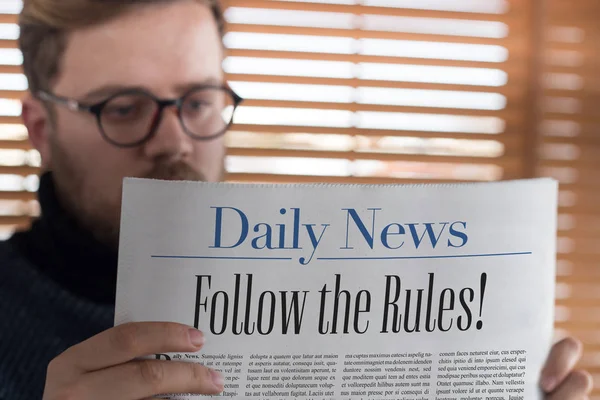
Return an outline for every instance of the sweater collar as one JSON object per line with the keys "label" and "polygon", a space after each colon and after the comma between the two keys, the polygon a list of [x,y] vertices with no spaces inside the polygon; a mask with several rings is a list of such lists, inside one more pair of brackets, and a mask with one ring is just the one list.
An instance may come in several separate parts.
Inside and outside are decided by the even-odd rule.
{"label": "sweater collar", "polygon": [[46,172],[40,178],[40,184],[38,196],[41,208],[41,217],[34,221],[29,230],[15,234],[12,239],[21,250],[25,257],[29,259],[37,268],[67,290],[80,297],[86,298],[94,302],[106,304],[114,304],[115,300],[117,273],[118,254],[116,249],[112,249],[96,240],[91,233],[82,228],[73,216],[64,209],[57,197],[52,172]]}

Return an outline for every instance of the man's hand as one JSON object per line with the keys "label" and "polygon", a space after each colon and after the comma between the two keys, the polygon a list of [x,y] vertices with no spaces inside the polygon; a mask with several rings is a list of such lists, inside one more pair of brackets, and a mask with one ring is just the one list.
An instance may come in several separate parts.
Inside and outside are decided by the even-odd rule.
{"label": "man's hand", "polygon": [[183,325],[171,323],[132,323],[113,328],[95,336],[67,350],[51,362],[48,369],[43,400],[54,400],[82,399],[91,400],[129,400],[147,398],[161,394],[176,393],[217,394],[224,390],[223,379],[219,373],[196,363],[152,360],[135,360],[140,357],[171,352],[196,352],[202,347],[204,340],[202,333]]}
{"label": "man's hand", "polygon": [[582,343],[573,338],[566,338],[553,346],[542,373],[541,380],[541,386],[545,393],[548,400],[582,400],[587,398],[593,387],[592,377],[585,371],[574,369],[581,357],[582,353]]}

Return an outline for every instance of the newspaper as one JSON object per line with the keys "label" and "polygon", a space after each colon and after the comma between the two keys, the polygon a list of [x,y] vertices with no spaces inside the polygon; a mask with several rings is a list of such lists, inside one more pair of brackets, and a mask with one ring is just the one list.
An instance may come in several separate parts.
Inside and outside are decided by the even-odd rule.
{"label": "newspaper", "polygon": [[[206,346],[199,352],[149,355],[162,360],[197,362],[223,372],[226,390],[219,397],[238,399],[469,399],[542,400],[538,382],[553,336],[557,192],[557,182],[548,179],[472,184],[363,186],[355,185],[243,185],[125,179],[115,324],[137,321],[172,321],[196,327],[206,334]],[[170,394],[171,399],[193,399],[193,394]]]}

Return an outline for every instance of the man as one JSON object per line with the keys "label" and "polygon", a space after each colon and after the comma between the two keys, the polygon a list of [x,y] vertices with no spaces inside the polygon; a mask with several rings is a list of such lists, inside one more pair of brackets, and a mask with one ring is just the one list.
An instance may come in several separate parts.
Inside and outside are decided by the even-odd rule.
{"label": "man", "polygon": [[[157,353],[198,351],[204,344],[202,332],[173,323],[138,323],[112,328],[117,260],[117,247],[122,179],[127,176],[167,179],[221,180],[224,167],[224,134],[228,120],[218,119],[240,101],[233,93],[223,86],[222,15],[215,0],[131,0],[127,1],[73,0],[26,0],[21,18],[21,46],[31,93],[24,101],[23,118],[33,144],[43,158],[39,195],[43,215],[29,231],[19,233],[0,247],[0,400],[36,399],[144,399],[164,392],[215,394],[223,391],[223,379],[218,373],[199,365],[155,360],[141,361],[140,357]],[[558,343],[550,353],[541,384],[550,399],[584,399],[592,387],[588,373],[573,370],[582,348],[573,338]]]}

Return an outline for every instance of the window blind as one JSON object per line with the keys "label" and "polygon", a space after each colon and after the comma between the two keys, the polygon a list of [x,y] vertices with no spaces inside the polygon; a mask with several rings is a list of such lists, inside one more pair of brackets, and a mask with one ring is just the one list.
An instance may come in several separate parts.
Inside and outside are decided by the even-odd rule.
{"label": "window blind", "polygon": [[39,155],[30,149],[26,131],[22,125],[20,117],[21,109],[19,100],[28,86],[21,69],[22,59],[16,40],[19,34],[17,23],[17,14],[22,6],[20,1],[10,0],[5,0],[0,3],[0,239],[9,236],[14,229],[25,226],[29,223],[30,217],[38,213],[35,192],[38,182],[37,176],[39,164]]}
{"label": "window blind", "polygon": [[236,181],[289,182],[339,182],[350,183],[487,181],[521,176],[523,171],[522,110],[527,100],[528,11],[525,2],[421,0],[372,0],[361,2],[348,0],[312,1],[227,0],[229,32],[225,40],[229,53],[224,65],[230,85],[248,100],[237,115],[236,124],[229,137],[228,179]]}
{"label": "window blind", "polygon": [[598,51],[600,4],[596,1],[583,0],[573,3],[563,0],[548,0],[545,4],[543,13],[544,17],[543,48],[540,110],[538,174],[555,177],[561,183],[558,252],[557,325],[559,335],[572,334],[582,339],[586,345],[582,365],[591,371],[596,382],[600,382],[600,111],[600,55]]}

